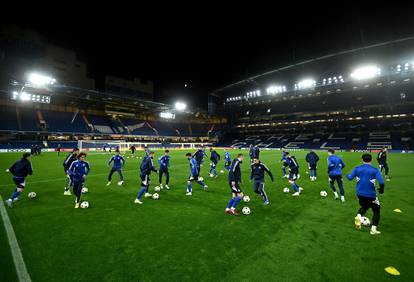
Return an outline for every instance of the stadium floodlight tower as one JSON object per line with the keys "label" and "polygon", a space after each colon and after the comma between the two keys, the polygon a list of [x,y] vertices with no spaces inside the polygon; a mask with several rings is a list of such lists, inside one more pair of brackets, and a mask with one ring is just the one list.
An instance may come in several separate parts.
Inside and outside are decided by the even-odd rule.
{"label": "stadium floodlight tower", "polygon": [[380,68],[374,65],[369,65],[371,66],[362,66],[357,68],[350,74],[351,78],[355,79],[356,80],[363,80],[375,78],[381,74],[381,72]]}
{"label": "stadium floodlight tower", "polygon": [[30,73],[28,76],[28,82],[35,87],[46,87],[52,85],[56,82],[56,79],[50,76],[44,75],[37,73]]}
{"label": "stadium floodlight tower", "polygon": [[175,105],[175,109],[179,111],[184,111],[187,107],[187,105],[185,103],[181,102],[176,102]]}

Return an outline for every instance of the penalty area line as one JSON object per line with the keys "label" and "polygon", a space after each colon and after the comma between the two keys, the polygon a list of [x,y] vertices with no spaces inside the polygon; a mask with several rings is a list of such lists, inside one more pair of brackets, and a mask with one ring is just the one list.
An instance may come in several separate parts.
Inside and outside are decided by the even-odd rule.
{"label": "penalty area line", "polygon": [[13,260],[18,278],[18,281],[23,282],[30,282],[31,280],[30,276],[27,270],[22,254],[21,250],[18,244],[16,236],[10,220],[4,204],[3,199],[0,194],[0,212],[3,222],[4,228],[5,228],[11,251]]}

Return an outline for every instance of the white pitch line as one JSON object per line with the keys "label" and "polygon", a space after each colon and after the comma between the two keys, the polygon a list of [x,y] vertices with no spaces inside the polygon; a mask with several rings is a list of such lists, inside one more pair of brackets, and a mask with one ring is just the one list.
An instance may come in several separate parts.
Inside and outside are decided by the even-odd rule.
{"label": "white pitch line", "polygon": [[3,201],[3,199],[0,194],[0,212],[6,232],[8,239],[12,255],[16,270],[17,275],[20,282],[30,282],[31,280],[30,276],[27,270],[25,263],[23,259],[22,253],[17,241],[16,236],[11,223],[5,207]]}

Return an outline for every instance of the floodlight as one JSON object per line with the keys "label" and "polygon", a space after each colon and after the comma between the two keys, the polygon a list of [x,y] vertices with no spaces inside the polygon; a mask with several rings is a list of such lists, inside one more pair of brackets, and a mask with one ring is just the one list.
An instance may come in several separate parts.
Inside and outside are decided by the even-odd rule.
{"label": "floodlight", "polygon": [[184,103],[180,102],[176,102],[175,104],[175,108],[179,111],[184,111],[186,109],[187,105]]}
{"label": "floodlight", "polygon": [[49,76],[43,75],[36,73],[30,73],[28,77],[28,82],[36,86],[45,86],[54,84],[56,81],[57,80]]}
{"label": "floodlight", "polygon": [[365,66],[357,68],[349,75],[354,79],[359,80],[370,79],[380,75],[381,69],[376,66]]}
{"label": "floodlight", "polygon": [[300,89],[306,89],[314,87],[316,85],[316,81],[312,79],[306,79],[299,81],[297,84],[297,88]]}

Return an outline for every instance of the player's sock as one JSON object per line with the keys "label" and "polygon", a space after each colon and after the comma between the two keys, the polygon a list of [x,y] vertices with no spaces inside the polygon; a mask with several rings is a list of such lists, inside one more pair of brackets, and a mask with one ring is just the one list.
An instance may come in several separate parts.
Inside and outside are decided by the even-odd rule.
{"label": "player's sock", "polygon": [[341,196],[344,196],[344,191],[343,184],[342,180],[339,179],[338,181],[338,185],[340,192]]}
{"label": "player's sock", "polygon": [[198,183],[204,187],[205,186],[206,186],[204,182],[202,181],[197,181],[197,183]]}
{"label": "player's sock", "polygon": [[283,165],[282,169],[283,175],[286,175],[286,169]]}
{"label": "player's sock", "polygon": [[141,188],[137,196],[137,200],[138,198],[139,200],[146,191],[146,187],[141,187]]}
{"label": "player's sock", "polygon": [[345,201],[345,199],[343,195],[341,195],[341,202],[344,203]]}
{"label": "player's sock", "polygon": [[13,199],[18,198],[21,193],[22,192],[18,192],[16,188],[15,190],[12,194],[10,198],[11,200],[15,200]]}
{"label": "player's sock", "polygon": [[233,202],[232,209],[235,209],[237,205],[240,201],[242,198],[239,196],[237,196],[234,200]]}
{"label": "player's sock", "polygon": [[229,202],[226,209],[227,210],[231,208],[235,199],[236,198],[232,197]]}
{"label": "player's sock", "polygon": [[190,193],[192,192],[192,187],[190,182],[188,182],[187,188],[187,192]]}
{"label": "player's sock", "polygon": [[298,192],[298,185],[296,183],[292,183],[291,185],[294,191],[297,192]]}
{"label": "player's sock", "polygon": [[317,170],[315,168],[314,173],[314,177],[316,180],[317,176]]}
{"label": "player's sock", "polygon": [[335,191],[334,193],[335,199],[338,199],[338,193]]}

